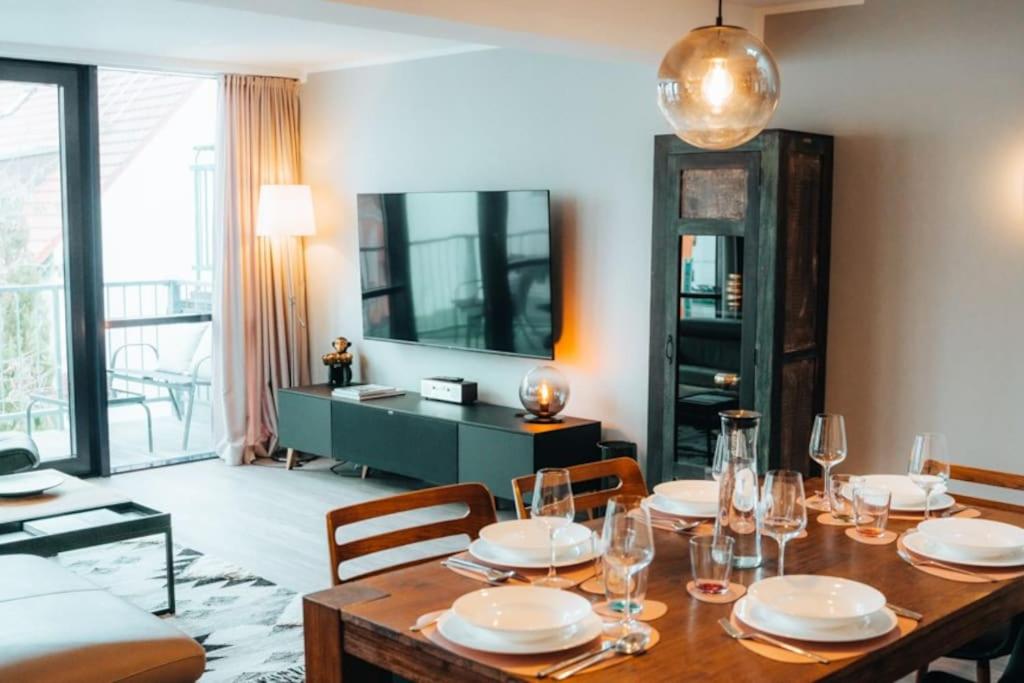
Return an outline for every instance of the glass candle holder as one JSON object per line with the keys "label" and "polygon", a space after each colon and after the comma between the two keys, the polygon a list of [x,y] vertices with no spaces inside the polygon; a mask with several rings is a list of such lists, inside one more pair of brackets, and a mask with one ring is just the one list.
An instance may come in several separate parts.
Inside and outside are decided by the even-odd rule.
{"label": "glass candle holder", "polygon": [[564,375],[552,366],[540,366],[533,369],[525,375],[520,385],[519,394],[522,405],[532,416],[528,420],[536,422],[549,423],[562,421],[557,416],[564,408],[569,398],[569,385]]}

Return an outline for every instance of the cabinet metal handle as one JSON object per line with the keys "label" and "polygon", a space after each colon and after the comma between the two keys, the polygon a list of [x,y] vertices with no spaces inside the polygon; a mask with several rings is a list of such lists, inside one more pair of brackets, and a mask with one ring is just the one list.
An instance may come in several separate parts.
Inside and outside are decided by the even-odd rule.
{"label": "cabinet metal handle", "polygon": [[666,341],[665,352],[666,359],[671,362],[674,361],[674,342],[673,335],[669,334]]}

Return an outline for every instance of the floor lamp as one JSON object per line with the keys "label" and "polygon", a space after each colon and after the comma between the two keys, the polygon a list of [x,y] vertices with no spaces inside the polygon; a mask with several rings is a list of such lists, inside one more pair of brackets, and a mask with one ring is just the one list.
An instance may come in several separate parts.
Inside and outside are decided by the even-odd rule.
{"label": "floor lamp", "polygon": [[[312,197],[309,185],[275,184],[261,186],[255,227],[256,235],[274,240],[281,248],[285,267],[288,309],[289,351],[289,368],[291,381],[297,381],[299,373],[298,355],[295,351],[297,342],[297,326],[306,327],[306,323],[297,310],[294,276],[292,266],[292,249],[296,241],[315,234],[315,224]],[[276,449],[276,439],[269,450],[272,455]]]}

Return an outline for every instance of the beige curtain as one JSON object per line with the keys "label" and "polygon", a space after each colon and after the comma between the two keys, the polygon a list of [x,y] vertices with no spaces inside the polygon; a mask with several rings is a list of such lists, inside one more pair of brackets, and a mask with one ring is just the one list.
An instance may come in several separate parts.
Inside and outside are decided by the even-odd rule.
{"label": "beige curtain", "polygon": [[230,464],[242,464],[267,454],[276,442],[277,426],[276,393],[279,388],[309,383],[309,367],[303,246],[300,238],[268,238],[255,236],[255,220],[260,189],[263,184],[292,184],[300,182],[299,82],[289,79],[228,74],[220,78],[219,173],[222,224],[214,306],[216,367],[214,383],[218,452]]}

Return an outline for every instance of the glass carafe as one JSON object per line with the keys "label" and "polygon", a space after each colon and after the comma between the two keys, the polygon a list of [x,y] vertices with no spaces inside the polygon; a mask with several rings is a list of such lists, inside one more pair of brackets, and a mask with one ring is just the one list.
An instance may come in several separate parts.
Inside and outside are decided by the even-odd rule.
{"label": "glass carafe", "polygon": [[734,538],[733,566],[739,569],[759,567],[762,561],[761,537],[757,522],[759,487],[758,478],[757,441],[760,413],[744,410],[728,410],[720,413],[722,434],[727,452],[727,460],[719,484],[719,509],[715,526],[715,534]]}

